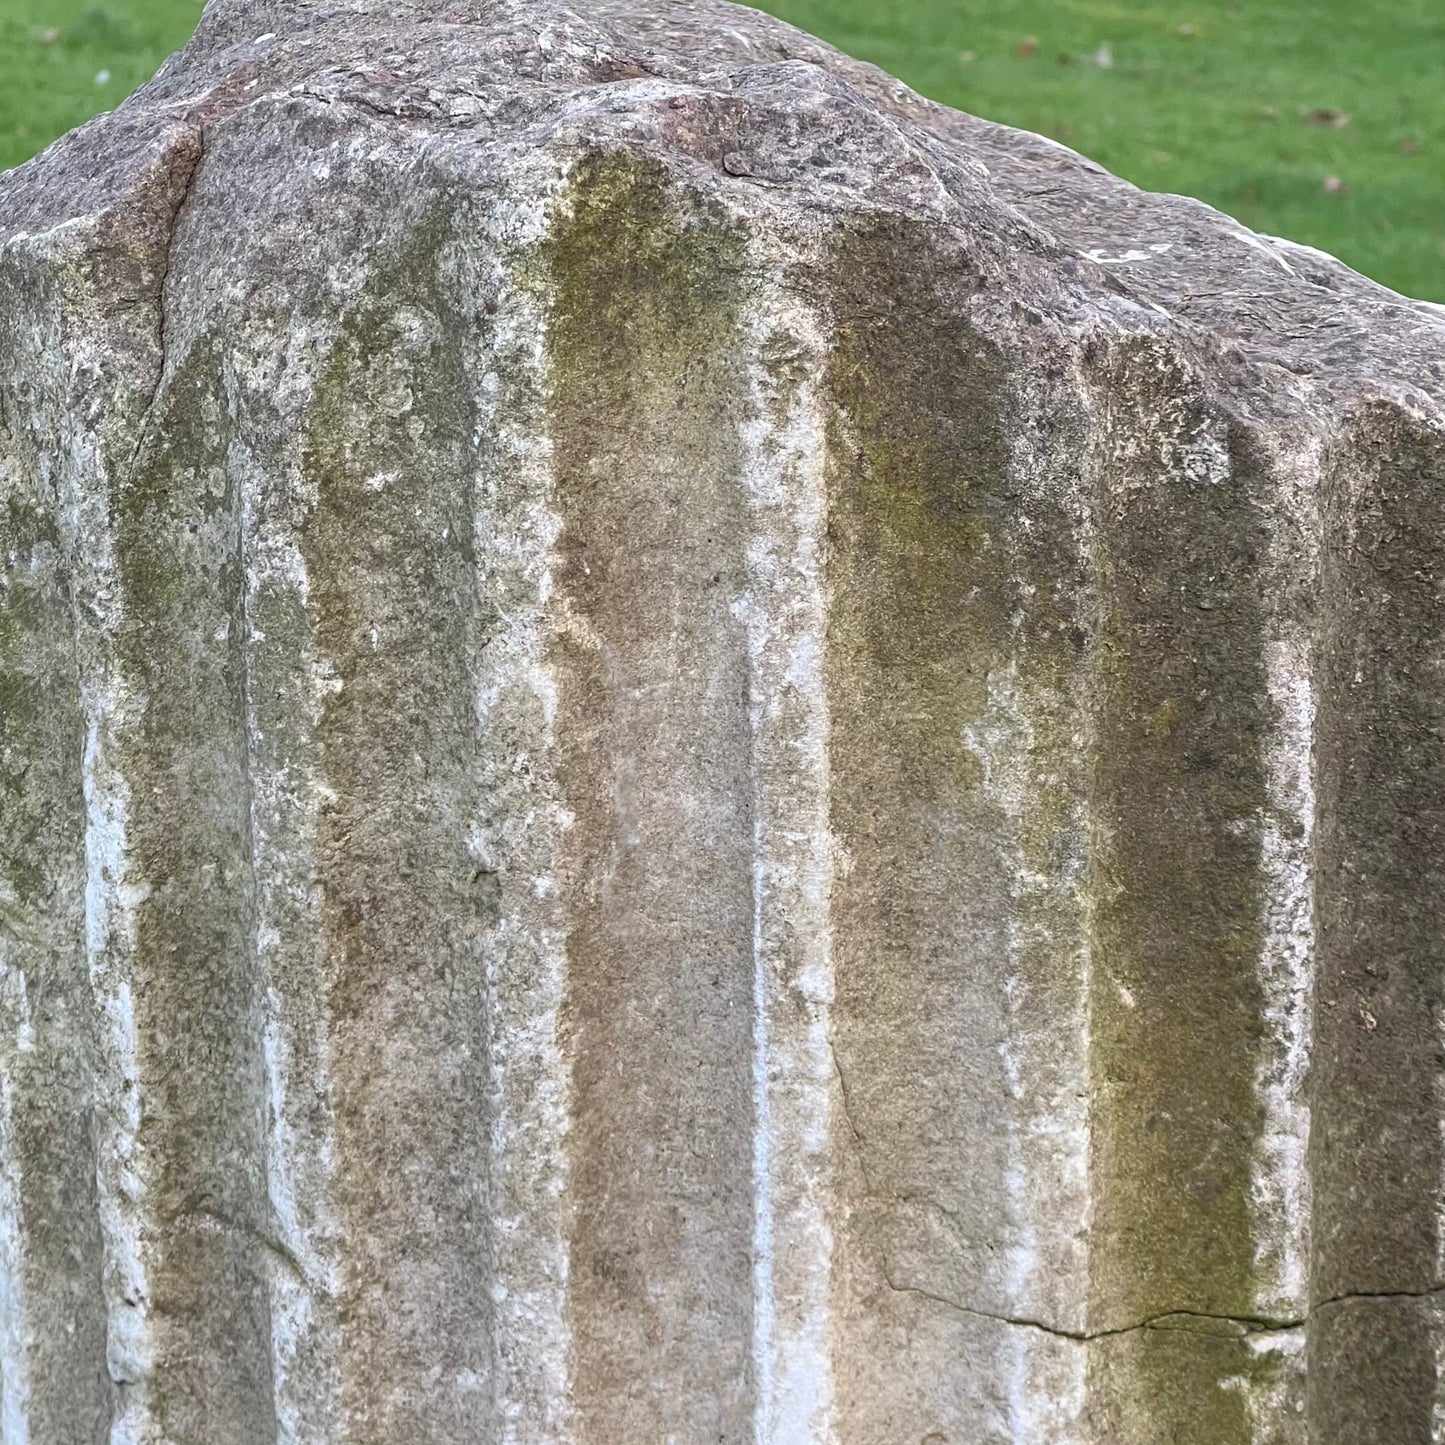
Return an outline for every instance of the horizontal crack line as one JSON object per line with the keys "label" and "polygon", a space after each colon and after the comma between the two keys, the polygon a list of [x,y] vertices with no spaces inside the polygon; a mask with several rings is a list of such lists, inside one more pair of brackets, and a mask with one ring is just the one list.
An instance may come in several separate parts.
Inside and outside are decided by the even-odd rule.
{"label": "horizontal crack line", "polygon": [[1353,1302],[1386,1302],[1394,1300],[1419,1300],[1445,1296],[1445,1285],[1416,1290],[1346,1293],[1316,1302],[1307,1315],[1295,1318],[1225,1315],[1189,1309],[1162,1310],[1133,1324],[1096,1331],[1075,1331],[1053,1326],[1034,1318],[989,1311],[960,1304],[946,1297],[912,1286],[899,1286],[890,1277],[886,1282],[895,1293],[916,1295],[958,1313],[1043,1333],[1081,1343],[1124,1335],[1144,1330],[1172,1330],[1222,1338],[1232,1337],[1188,1322],[1194,1321],[1236,1326],[1242,1333],[1236,1338],[1303,1328],[1318,1310]]}
{"label": "horizontal crack line", "polygon": [[887,1283],[895,1293],[916,1295],[939,1304],[958,1313],[1023,1328],[1031,1329],[1060,1338],[1083,1343],[1147,1330],[1187,1332],[1220,1338],[1230,1337],[1219,1332],[1191,1325],[1184,1321],[1210,1322],[1238,1327],[1243,1333],[1238,1337],[1301,1328],[1306,1322],[1306,1318],[1280,1318],[1223,1315],[1188,1309],[1176,1309],[1160,1311],[1133,1324],[1096,1331],[1073,1331],[1053,1326],[1033,1318],[988,1311],[961,1305],[950,1299],[915,1287],[895,1285],[891,1279]]}

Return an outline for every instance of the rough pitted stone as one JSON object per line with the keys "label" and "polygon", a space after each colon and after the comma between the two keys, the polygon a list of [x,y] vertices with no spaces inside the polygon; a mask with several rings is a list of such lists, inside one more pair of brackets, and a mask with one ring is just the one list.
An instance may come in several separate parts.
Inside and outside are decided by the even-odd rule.
{"label": "rough pitted stone", "polygon": [[781,23],[713,0],[212,2],[190,47],[133,98],[0,179],[0,1408],[5,1445],[456,1445],[461,1442],[899,1445],[1428,1442],[1445,1426],[1442,1210],[1445,1021],[1445,331],[1439,312],[1183,198],[1145,195],[1056,144],[941,108]]}

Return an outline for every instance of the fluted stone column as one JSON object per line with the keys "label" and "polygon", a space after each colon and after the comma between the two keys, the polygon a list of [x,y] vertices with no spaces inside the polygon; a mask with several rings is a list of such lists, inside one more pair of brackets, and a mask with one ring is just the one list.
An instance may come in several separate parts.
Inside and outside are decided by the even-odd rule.
{"label": "fluted stone column", "polygon": [[212,2],[190,47],[131,100],[0,179],[0,1430],[5,1445],[715,1445],[1356,1445],[1437,1441],[1445,1426],[1445,326],[1439,312],[1185,199],[1144,195],[1058,145],[940,108],[779,22],[714,0]]}

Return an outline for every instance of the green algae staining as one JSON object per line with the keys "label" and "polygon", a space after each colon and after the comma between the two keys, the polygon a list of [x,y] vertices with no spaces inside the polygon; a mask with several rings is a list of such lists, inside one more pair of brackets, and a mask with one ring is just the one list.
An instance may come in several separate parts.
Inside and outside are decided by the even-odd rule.
{"label": "green algae staining", "polygon": [[[1004,430],[1010,406],[1005,363],[964,320],[971,277],[935,262],[915,281],[907,229],[861,228],[840,242],[837,275],[868,280],[841,288],[828,387],[838,415],[830,443],[830,660],[834,823],[851,868],[833,890],[838,980],[834,1035],[863,1174],[849,1247],[874,1258],[890,1285],[962,1310],[988,1309],[1024,1276],[1004,1275],[985,1242],[1007,1228],[973,1201],[970,1189],[1002,1199],[1027,1163],[969,1135],[941,1099],[1003,1099],[1026,1092],[1020,1045],[1004,1045],[1012,1073],[998,1074],[988,1043],[1086,1011],[1090,1078],[1087,1257],[1073,1260],[1088,1296],[1079,1332],[1121,1331],[1169,1313],[1175,1324],[1090,1346],[1084,1418],[1127,1439],[1149,1439],[1147,1420],[1195,1421],[1212,1442],[1251,1440],[1256,1395],[1276,1389],[1283,1357],[1248,1343],[1261,1297],[1251,1191],[1263,1116],[1257,1089],[1263,908],[1259,826],[1266,799],[1263,753],[1269,722],[1260,573],[1265,527],[1256,468],[1166,353],[1125,345],[1090,380],[1109,424],[1097,442],[1097,494],[1072,503],[1041,499],[1017,475]],[[990,992],[1005,958],[1020,976],[1009,992],[1036,1009],[1028,1020]],[[1065,879],[1055,888],[1025,886],[1033,875]]]}
{"label": "green algae staining", "polygon": [[[556,445],[573,458],[585,446],[589,432],[570,428],[569,422],[602,422],[619,403],[618,421],[642,419],[650,409],[677,407],[677,389],[687,387],[689,370],[716,388],[720,372],[741,356],[738,314],[745,256],[743,234],[730,226],[715,204],[687,195],[656,162],[615,152],[585,154],[571,170],[540,251],[541,271],[532,277],[551,297],[547,347],[554,389],[553,412]],[[721,382],[730,395],[741,395],[736,383]]]}

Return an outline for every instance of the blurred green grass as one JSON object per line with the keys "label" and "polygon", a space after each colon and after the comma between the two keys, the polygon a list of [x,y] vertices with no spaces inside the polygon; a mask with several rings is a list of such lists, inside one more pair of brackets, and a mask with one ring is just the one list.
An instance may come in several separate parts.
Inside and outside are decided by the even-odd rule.
{"label": "blurred green grass", "polygon": [[109,109],[156,71],[163,58],[186,42],[202,11],[200,0],[0,0],[0,170],[23,161],[61,134],[103,110]]}
{"label": "blurred green grass", "polygon": [[[1105,0],[768,0],[765,8],[890,71],[927,95],[982,116],[1051,135],[1146,188],[1198,196],[1260,230],[1319,246],[1400,292],[1445,302],[1445,0],[1382,0],[1373,8],[1352,0],[1159,0],[1155,3],[1109,3]],[[116,103],[186,39],[200,12],[199,0],[0,0],[0,167],[14,165],[75,124]]]}

